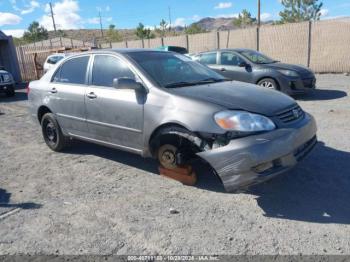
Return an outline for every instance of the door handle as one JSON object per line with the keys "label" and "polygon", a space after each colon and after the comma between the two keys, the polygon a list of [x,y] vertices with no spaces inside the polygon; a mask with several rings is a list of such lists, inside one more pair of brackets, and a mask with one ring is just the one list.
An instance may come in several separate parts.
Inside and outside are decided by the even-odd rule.
{"label": "door handle", "polygon": [[55,94],[53,93],[57,93],[57,89],[56,88],[52,88],[50,91],[50,93]]}
{"label": "door handle", "polygon": [[96,94],[93,92],[91,92],[87,94],[87,97],[91,99],[97,98]]}
{"label": "door handle", "polygon": [[221,69],[219,70],[223,72],[227,70],[224,68],[219,68]]}

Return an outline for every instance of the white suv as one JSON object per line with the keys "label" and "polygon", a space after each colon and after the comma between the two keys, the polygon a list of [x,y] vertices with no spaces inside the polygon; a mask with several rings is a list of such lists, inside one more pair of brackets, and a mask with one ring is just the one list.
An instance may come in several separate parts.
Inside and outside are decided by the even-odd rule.
{"label": "white suv", "polygon": [[67,56],[68,56],[68,54],[62,53],[56,53],[47,57],[47,58],[44,64],[43,68],[45,73],[57,64],[57,62],[58,62]]}

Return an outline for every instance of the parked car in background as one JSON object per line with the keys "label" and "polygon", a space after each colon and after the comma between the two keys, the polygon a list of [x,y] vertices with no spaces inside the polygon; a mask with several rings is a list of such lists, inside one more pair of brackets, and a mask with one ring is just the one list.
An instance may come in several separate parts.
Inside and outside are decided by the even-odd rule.
{"label": "parked car in background", "polygon": [[264,181],[288,170],[308,154],[316,143],[316,124],[313,117],[301,109],[294,99],[279,92],[263,89],[255,85],[227,80],[222,76],[209,68],[182,55],[168,52],[137,49],[95,51],[67,57],[39,80],[31,82],[28,90],[31,115],[41,124],[43,137],[47,145],[54,151],[61,151],[72,138],[96,143],[149,157],[157,158],[163,167],[171,169],[184,165],[191,165],[194,159],[203,159],[210,164],[222,181],[227,191],[234,191],[241,187]]}
{"label": "parked car in background", "polygon": [[170,51],[182,54],[187,54],[188,52],[188,50],[186,48],[177,46],[159,46],[161,47],[157,47],[156,50],[165,51]]}
{"label": "parked car in background", "polygon": [[301,94],[307,92],[316,88],[316,79],[314,74],[309,68],[302,66],[282,63],[276,60],[272,59],[261,53],[254,50],[246,49],[223,49],[219,50],[206,52],[191,55],[192,58],[197,61],[208,66],[222,75],[230,79],[240,81],[256,84],[268,88],[281,91],[290,95]]}
{"label": "parked car in background", "polygon": [[9,97],[15,96],[15,82],[13,76],[8,71],[7,72],[3,66],[0,66],[0,93],[4,93]]}
{"label": "parked car in background", "polygon": [[45,73],[57,64],[59,61],[68,56],[68,54],[64,53],[54,53],[56,54],[49,55],[45,61],[43,66],[44,72]]}

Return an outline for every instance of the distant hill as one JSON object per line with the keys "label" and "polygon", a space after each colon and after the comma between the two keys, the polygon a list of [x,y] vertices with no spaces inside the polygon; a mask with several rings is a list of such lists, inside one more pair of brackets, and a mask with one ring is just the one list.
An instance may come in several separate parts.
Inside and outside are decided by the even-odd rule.
{"label": "distant hill", "polygon": [[[102,39],[101,29],[76,29],[74,30],[59,30],[56,35],[54,31],[49,31],[49,38],[53,38],[59,36],[80,40],[88,42],[93,42],[95,38],[97,41]],[[194,23],[203,29],[207,31],[226,30],[231,30],[239,28],[233,24],[234,18],[218,18],[206,17]],[[119,32],[123,40],[129,41],[138,39],[135,33],[136,29],[118,29]],[[185,32],[185,28],[180,26],[176,26],[171,32],[167,32],[167,36],[181,35]],[[106,28],[103,32],[104,36],[106,36],[108,31]],[[159,37],[159,33],[153,31],[156,37]],[[273,22],[270,21],[263,24],[269,24]]]}

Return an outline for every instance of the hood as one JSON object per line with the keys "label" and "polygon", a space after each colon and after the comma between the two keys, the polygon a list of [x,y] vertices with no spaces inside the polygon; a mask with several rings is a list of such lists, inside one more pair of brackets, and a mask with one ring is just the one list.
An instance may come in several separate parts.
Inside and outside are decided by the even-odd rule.
{"label": "hood", "polygon": [[211,84],[168,89],[168,92],[181,96],[201,101],[208,102],[221,106],[227,109],[236,110],[243,110],[268,116],[272,116],[287,108],[296,104],[295,100],[288,96],[278,91],[276,91],[250,84],[234,81],[224,82]]}
{"label": "hood", "polygon": [[293,70],[297,72],[302,75],[309,75],[314,73],[308,68],[301,65],[298,65],[288,64],[277,62],[279,63],[264,64],[263,67],[265,68],[269,68],[279,70],[277,69],[289,70]]}

